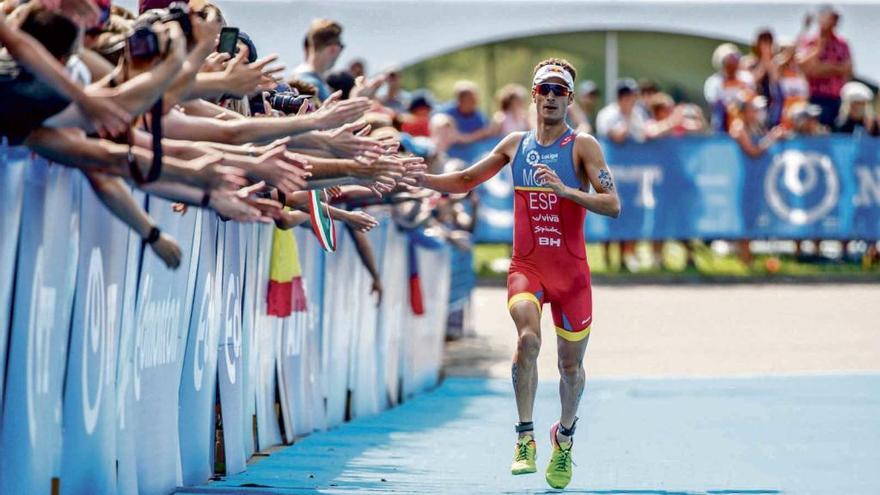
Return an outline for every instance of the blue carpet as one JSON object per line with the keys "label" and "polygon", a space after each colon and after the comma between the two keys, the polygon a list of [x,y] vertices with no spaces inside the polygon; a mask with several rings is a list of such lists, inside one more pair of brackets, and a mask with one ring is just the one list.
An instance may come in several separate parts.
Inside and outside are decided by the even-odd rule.
{"label": "blue carpet", "polygon": [[[880,494],[880,375],[834,375],[730,379],[588,380],[574,451],[575,473],[567,494],[651,495]],[[513,449],[515,412],[511,386],[507,380],[447,379],[441,387],[377,416],[355,420],[329,432],[315,434],[250,466],[245,473],[179,493],[380,494],[532,494],[558,491],[548,489],[542,476],[549,450],[547,429],[557,416],[559,407],[556,382],[541,382],[536,405],[539,474],[514,477],[508,471]]]}

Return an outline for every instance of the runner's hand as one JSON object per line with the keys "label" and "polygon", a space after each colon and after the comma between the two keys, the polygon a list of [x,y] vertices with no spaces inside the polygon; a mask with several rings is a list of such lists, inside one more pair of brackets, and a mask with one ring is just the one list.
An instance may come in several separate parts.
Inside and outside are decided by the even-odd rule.
{"label": "runner's hand", "polygon": [[543,186],[551,188],[557,195],[563,195],[567,187],[561,180],[553,169],[543,164],[537,164],[533,166],[537,169],[535,176],[536,182],[543,185]]}

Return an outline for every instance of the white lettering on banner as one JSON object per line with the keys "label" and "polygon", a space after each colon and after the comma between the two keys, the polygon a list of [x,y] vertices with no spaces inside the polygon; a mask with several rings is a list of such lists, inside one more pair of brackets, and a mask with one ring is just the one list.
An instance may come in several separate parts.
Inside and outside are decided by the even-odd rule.
{"label": "white lettering on banner", "polygon": [[532,217],[532,220],[536,222],[542,222],[559,223],[559,215],[541,214]]}
{"label": "white lettering on banner", "polygon": [[224,342],[224,355],[226,360],[227,375],[231,384],[235,384],[237,379],[235,363],[238,361],[241,355],[242,333],[242,323],[241,306],[238,291],[238,278],[233,274],[229,274],[228,287],[226,297],[226,315],[224,327],[225,331]]}
{"label": "white lettering on banner", "polygon": [[551,192],[537,192],[531,191],[529,194],[529,208],[532,210],[546,210],[553,211],[558,203],[558,198],[556,194]]}
{"label": "white lettering on banner", "polygon": [[864,166],[856,166],[855,171],[859,189],[859,192],[854,198],[853,202],[855,207],[869,207],[873,205],[880,206],[880,167],[874,167],[873,174],[871,168]]}
{"label": "white lettering on banner", "polygon": [[199,315],[193,360],[193,383],[195,391],[200,391],[202,386],[205,367],[210,355],[215,347],[216,339],[212,339],[215,326],[216,303],[214,295],[216,291],[213,274],[209,272],[205,276],[204,287]]}
{"label": "white lettering on banner", "polygon": [[[764,185],[765,198],[776,215],[786,221],[796,225],[804,225],[812,223],[828,214],[839,201],[839,181],[831,159],[826,155],[813,152],[804,152],[797,150],[787,150],[775,156],[765,176]],[[824,185],[825,192],[822,197],[814,206],[790,206],[779,190],[779,176],[782,175],[782,185],[794,196],[803,197],[817,188],[820,184]]]}
{"label": "white lettering on banner", "polygon": [[641,165],[637,166],[613,166],[615,179],[618,185],[626,183],[636,183],[639,187],[639,193],[636,198],[636,205],[645,208],[652,209],[656,207],[656,199],[654,195],[654,185],[663,181],[663,173],[662,168],[658,165]]}
{"label": "white lettering on banner", "polygon": [[159,301],[152,300],[152,277],[148,272],[144,277],[143,291],[141,295],[135,330],[136,336],[134,355],[134,391],[135,399],[139,401],[141,393],[141,374],[144,370],[176,362],[178,350],[178,338],[177,334],[180,323],[180,312],[181,304],[178,298],[173,298],[169,295],[167,299]]}
{"label": "white lettering on banner", "polygon": [[36,252],[34,273],[30,304],[26,368],[26,385],[28,424],[31,445],[36,446],[37,423],[36,418],[37,396],[46,396],[49,391],[50,364],[50,346],[52,329],[56,312],[56,304],[57,294],[55,288],[43,286],[43,264],[44,250],[41,244]]}
{"label": "white lettering on banner", "polygon": [[561,247],[561,240],[557,238],[538,237],[538,243],[540,246]]}
{"label": "white lettering on banner", "polygon": [[[87,434],[91,435],[97,425],[104,389],[111,386],[115,362],[115,342],[118,287],[115,283],[105,287],[101,249],[96,247],[91,250],[89,263],[83,322],[83,336],[81,374],[81,396],[83,407],[84,424]],[[95,385],[94,400],[90,392],[92,387],[89,381],[89,355],[97,355],[98,379]]]}

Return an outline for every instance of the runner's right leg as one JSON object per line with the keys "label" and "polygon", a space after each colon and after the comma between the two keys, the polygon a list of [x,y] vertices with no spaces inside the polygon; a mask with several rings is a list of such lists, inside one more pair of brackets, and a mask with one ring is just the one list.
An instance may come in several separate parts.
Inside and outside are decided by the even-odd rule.
{"label": "runner's right leg", "polygon": [[519,433],[510,472],[515,475],[533,473],[537,471],[536,462],[536,446],[532,423],[532,416],[537,386],[537,359],[541,344],[540,333],[540,310],[536,300],[533,295],[529,300],[519,300],[511,299],[509,309],[517,329],[518,341],[512,364],[512,378],[518,411],[519,423],[516,428]]}

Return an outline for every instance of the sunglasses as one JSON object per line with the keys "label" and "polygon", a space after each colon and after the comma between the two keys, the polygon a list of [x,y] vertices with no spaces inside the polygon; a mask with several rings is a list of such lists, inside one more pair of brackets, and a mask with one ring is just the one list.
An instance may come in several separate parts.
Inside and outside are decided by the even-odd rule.
{"label": "sunglasses", "polygon": [[546,96],[553,92],[555,96],[560,97],[565,97],[569,95],[570,91],[568,87],[564,85],[551,83],[543,83],[539,84],[535,87],[535,91],[542,96]]}

